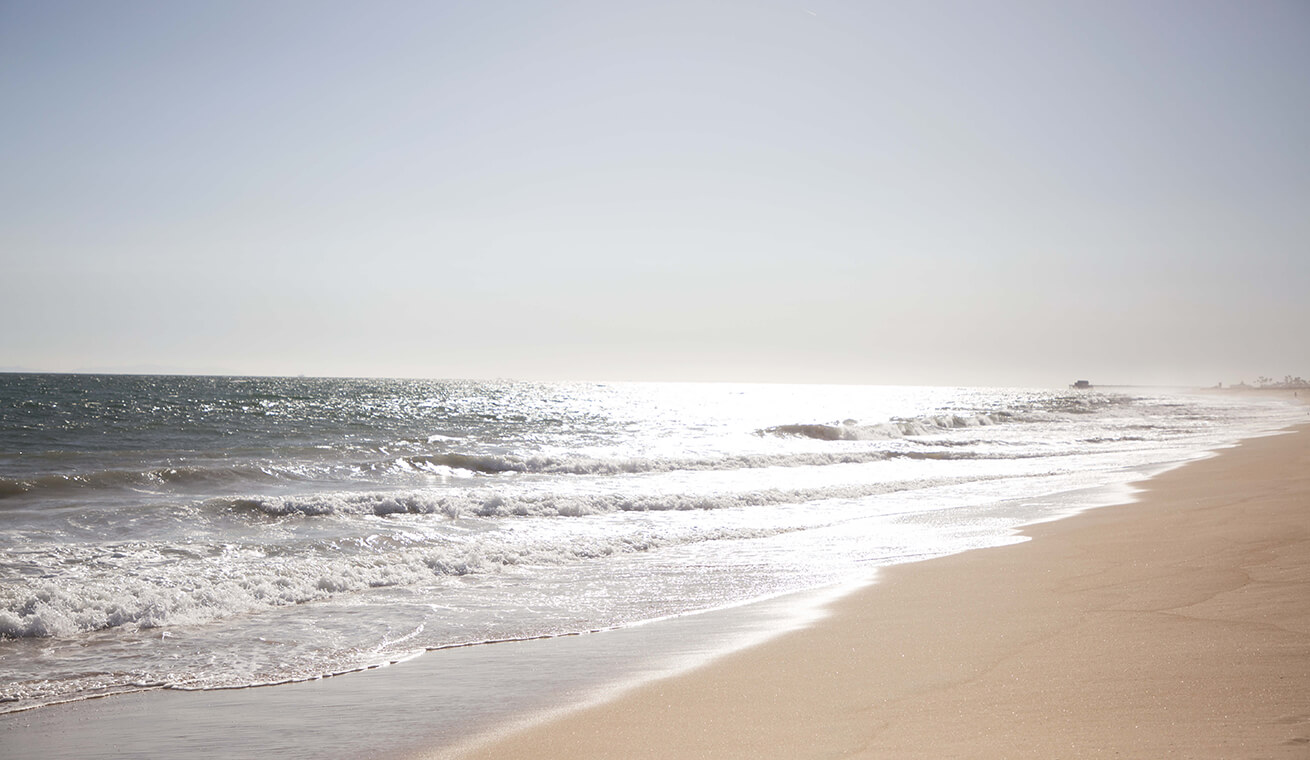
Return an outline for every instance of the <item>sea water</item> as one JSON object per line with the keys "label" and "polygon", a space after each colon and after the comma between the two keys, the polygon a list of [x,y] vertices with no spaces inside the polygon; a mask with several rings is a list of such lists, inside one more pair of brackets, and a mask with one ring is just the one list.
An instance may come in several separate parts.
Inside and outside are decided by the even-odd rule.
{"label": "sea water", "polygon": [[1020,540],[1016,527],[1126,498],[1125,484],[1236,441],[1304,419],[1304,409],[1273,399],[1135,388],[1079,390],[766,385],[541,383],[414,380],[0,374],[0,713],[142,688],[215,689],[312,679],[407,659],[442,648],[596,630],[689,613],[864,577],[879,566]]}

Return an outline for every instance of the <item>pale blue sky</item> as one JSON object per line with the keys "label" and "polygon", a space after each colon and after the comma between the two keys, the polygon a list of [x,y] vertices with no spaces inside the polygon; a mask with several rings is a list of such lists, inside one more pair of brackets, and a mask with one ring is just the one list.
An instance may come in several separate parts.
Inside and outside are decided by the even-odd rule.
{"label": "pale blue sky", "polygon": [[247,373],[1037,385],[1073,381],[1207,384],[1310,370],[1310,4],[1303,2],[425,2],[0,2],[0,367],[156,369]]}

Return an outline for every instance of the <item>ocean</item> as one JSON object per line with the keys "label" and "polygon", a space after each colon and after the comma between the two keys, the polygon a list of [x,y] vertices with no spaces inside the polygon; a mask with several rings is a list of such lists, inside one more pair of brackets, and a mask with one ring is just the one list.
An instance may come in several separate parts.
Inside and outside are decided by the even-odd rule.
{"label": "ocean", "polygon": [[1019,526],[1129,499],[1128,484],[1235,442],[1304,420],[1304,409],[1274,398],[1140,388],[1078,390],[737,384],[548,383],[362,379],[0,374],[0,713],[142,689],[229,689],[315,679],[441,653],[444,649],[623,627],[871,577],[877,567],[1016,541]]}

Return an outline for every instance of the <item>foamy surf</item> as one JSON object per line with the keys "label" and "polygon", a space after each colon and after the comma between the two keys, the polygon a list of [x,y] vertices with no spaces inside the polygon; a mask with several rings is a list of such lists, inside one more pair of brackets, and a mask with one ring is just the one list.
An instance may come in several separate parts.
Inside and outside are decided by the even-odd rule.
{"label": "foamy surf", "polygon": [[1281,427],[1299,412],[1278,402],[1133,390],[1120,393],[993,389],[641,384],[617,385],[361,380],[0,375],[0,711],[111,693],[156,688],[211,689],[291,682],[393,663],[427,650],[610,628],[840,582],[883,564],[1011,541],[1015,527],[1095,503],[1109,489],[1247,435]]}

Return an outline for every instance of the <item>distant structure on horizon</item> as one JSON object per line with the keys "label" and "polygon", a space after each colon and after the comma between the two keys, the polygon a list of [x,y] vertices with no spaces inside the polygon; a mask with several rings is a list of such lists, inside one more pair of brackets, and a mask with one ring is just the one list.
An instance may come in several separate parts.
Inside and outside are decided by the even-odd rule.
{"label": "distant structure on horizon", "polygon": [[[1256,379],[1253,384],[1248,384],[1244,380],[1228,386],[1229,390],[1265,390],[1310,389],[1310,382],[1299,376],[1286,375],[1283,380],[1279,381],[1267,376],[1261,376]],[[1223,388],[1222,382],[1216,387]]]}
{"label": "distant structure on horizon", "polygon": [[1069,386],[1074,389],[1090,389],[1093,387],[1089,381],[1085,380],[1078,380]]}

